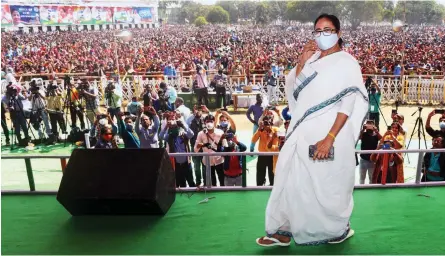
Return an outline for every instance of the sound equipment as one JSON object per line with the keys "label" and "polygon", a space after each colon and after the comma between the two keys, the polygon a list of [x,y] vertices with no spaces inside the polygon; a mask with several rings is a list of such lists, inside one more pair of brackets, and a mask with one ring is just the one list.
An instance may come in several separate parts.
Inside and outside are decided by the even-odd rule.
{"label": "sound equipment", "polygon": [[165,215],[175,200],[175,173],[168,155],[165,149],[75,149],[72,153],[63,175],[57,196],[57,200],[74,216],[83,215]]}

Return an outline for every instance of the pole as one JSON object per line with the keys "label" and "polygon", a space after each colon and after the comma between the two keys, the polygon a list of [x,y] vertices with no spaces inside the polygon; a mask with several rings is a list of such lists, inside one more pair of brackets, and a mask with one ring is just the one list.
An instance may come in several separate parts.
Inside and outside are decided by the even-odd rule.
{"label": "pole", "polygon": [[115,59],[117,67],[117,74],[120,81],[120,77],[119,62],[118,58],[117,45],[117,40],[115,36],[115,44],[114,51]]}
{"label": "pole", "polygon": [[405,79],[405,64],[404,66],[405,59],[406,41],[406,28],[405,30],[406,22],[406,1],[404,1],[403,23],[402,30],[402,54],[401,65],[402,69],[401,74],[401,82],[402,92],[404,91]]}
{"label": "pole", "polygon": [[[416,173],[416,178],[415,182],[416,184],[420,184],[421,180],[421,175],[423,162],[423,158],[425,153],[423,152],[419,152],[417,168]],[[420,145],[420,140],[419,143]]]}
{"label": "pole", "polygon": [[247,162],[246,156],[242,156],[242,187],[246,187],[247,186],[246,182],[247,184],[247,179],[246,175],[247,177],[246,160]]}
{"label": "pole", "polygon": [[31,163],[30,159],[26,158],[25,161],[26,168],[27,174],[30,190],[31,191],[35,191],[35,184],[32,169]]}

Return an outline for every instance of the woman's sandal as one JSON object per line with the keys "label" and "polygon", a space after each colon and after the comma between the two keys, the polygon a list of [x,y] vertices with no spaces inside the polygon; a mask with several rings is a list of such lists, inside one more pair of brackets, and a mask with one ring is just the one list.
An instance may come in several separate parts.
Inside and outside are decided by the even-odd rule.
{"label": "woman's sandal", "polygon": [[[256,243],[261,246],[266,247],[281,246],[283,247],[290,246],[291,242],[290,240],[288,243],[282,242],[279,240],[273,237],[263,236],[265,237],[258,238],[256,239]],[[266,244],[260,243],[261,238],[263,240],[272,241],[273,243]]]}
{"label": "woman's sandal", "polygon": [[351,229],[349,229],[347,234],[344,238],[339,240],[327,242],[330,244],[339,244],[343,242],[351,237],[355,234],[355,231]]}

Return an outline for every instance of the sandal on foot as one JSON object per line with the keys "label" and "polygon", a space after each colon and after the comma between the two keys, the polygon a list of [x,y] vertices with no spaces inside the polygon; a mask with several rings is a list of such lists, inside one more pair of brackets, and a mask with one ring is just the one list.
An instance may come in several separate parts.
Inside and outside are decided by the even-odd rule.
{"label": "sandal on foot", "polygon": [[[265,247],[282,246],[282,247],[289,246],[291,242],[289,241],[288,243],[282,242],[277,239],[273,237],[270,237],[267,236],[259,238],[256,239],[256,243],[261,246]],[[269,241],[270,241],[274,242],[269,244],[264,244],[260,243],[260,241],[261,239]]]}
{"label": "sandal on foot", "polygon": [[328,242],[330,244],[338,244],[343,242],[354,235],[355,233],[355,231],[351,229],[350,228],[346,236],[342,239],[334,241]]}

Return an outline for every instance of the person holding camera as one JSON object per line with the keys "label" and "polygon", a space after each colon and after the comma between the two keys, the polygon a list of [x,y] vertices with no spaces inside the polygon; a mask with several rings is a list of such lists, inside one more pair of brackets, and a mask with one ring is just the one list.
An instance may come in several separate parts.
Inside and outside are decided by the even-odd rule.
{"label": "person holding camera", "polygon": [[[165,141],[167,142],[167,148],[169,153],[187,153],[191,151],[189,141],[193,136],[193,132],[186,124],[181,121],[176,119],[176,117],[173,113],[168,116],[167,120],[167,124],[164,129],[160,132],[159,136]],[[174,157],[176,183],[176,187],[186,187],[186,181],[190,187],[197,187],[193,179],[193,175],[190,163],[190,157],[185,156]]]}
{"label": "person holding camera", "polygon": [[110,127],[112,131],[113,134],[117,134],[118,130],[118,128],[114,123],[109,114],[98,114],[92,128],[90,132],[90,137],[92,138],[96,138],[98,142],[102,136],[101,132],[103,127]]}
{"label": "person holding camera", "polygon": [[[260,121],[260,126],[257,132],[253,135],[252,139],[252,143],[256,143],[259,139],[259,152],[269,152],[268,145],[270,139],[272,139],[274,133],[278,133],[278,129],[272,125],[272,120],[267,116],[261,123]],[[257,180],[257,186],[264,186],[266,181],[266,168],[268,171],[269,183],[272,187],[274,183],[273,162],[273,156],[258,156],[257,169],[256,182]]]}
{"label": "person holding camera", "polygon": [[[206,129],[205,129],[198,134],[195,144],[194,149],[195,152],[200,152],[201,149],[204,153],[208,153],[219,152],[222,148],[222,144],[224,133],[222,130],[215,128],[215,116],[208,114],[204,119]],[[217,185],[216,176],[217,174],[220,186],[224,186],[224,158],[221,156],[210,156],[211,177],[212,187]],[[203,173],[204,185],[206,185],[206,173],[204,170]],[[203,159],[204,166],[206,165],[204,157]]]}
{"label": "person holding camera", "polygon": [[49,116],[51,124],[52,132],[56,140],[59,140],[59,135],[58,128],[58,124],[63,134],[67,134],[66,124],[64,118],[63,106],[63,102],[64,98],[62,89],[54,83],[54,84],[50,86],[47,90],[47,109]]}
{"label": "person holding camera", "polygon": [[42,87],[42,84],[37,84],[36,80],[33,80],[30,84],[30,92],[29,99],[31,102],[31,114],[30,121],[33,125],[36,130],[38,130],[39,136],[41,138],[43,138],[43,133],[41,130],[40,123],[43,119],[43,121],[48,138],[47,140],[47,144],[54,144],[54,139],[51,128],[49,120],[48,113],[46,109],[46,102],[45,93]]}
{"label": "person holding camera", "polygon": [[110,82],[107,86],[105,90],[105,94],[106,104],[109,108],[107,110],[112,120],[113,120],[115,116],[117,116],[119,112],[120,114],[122,102],[122,97],[123,95],[121,86],[117,83],[114,83]]}
{"label": "person holding camera", "polygon": [[[361,145],[361,150],[373,150],[377,149],[379,142],[382,138],[375,124],[374,120],[367,120],[361,131],[360,135]],[[374,162],[370,160],[371,154],[360,154],[360,160],[359,164],[360,174],[360,184],[365,184],[366,174],[368,173],[369,184],[373,183],[372,182],[373,174],[375,167]]]}
{"label": "person holding camera", "polygon": [[159,90],[158,92],[158,96],[159,98],[153,102],[153,106],[157,112],[164,112],[173,111],[173,107],[169,104],[169,97],[164,94],[166,93],[162,90]]}
{"label": "person holding camera", "polygon": [[[259,120],[260,124],[262,122],[264,118],[267,118],[271,120],[273,126],[279,128],[284,124],[284,121],[277,107],[275,106],[268,106],[263,112],[263,113]],[[276,118],[275,119],[275,114],[278,117]]]}
{"label": "person holding camera", "polygon": [[[445,181],[445,153],[441,152],[436,153],[426,153],[423,160],[423,171],[422,182],[430,182]],[[439,136],[434,138],[433,137],[432,149],[443,149],[445,146],[445,139]]]}
{"label": "person holding camera", "polygon": [[216,87],[216,95],[217,107],[220,108],[221,106],[220,104],[222,99],[223,105],[223,110],[227,111],[226,92],[226,87],[228,82],[227,77],[224,73],[223,75],[223,70],[221,69],[219,69],[217,74],[214,76],[213,81],[215,83]]}
{"label": "person holding camera", "polygon": [[155,109],[149,105],[146,112],[149,115],[143,114],[141,107],[138,111],[135,127],[136,133],[138,135],[140,142],[140,148],[159,148],[159,144],[158,133],[160,125],[160,121]]}
{"label": "person holding camera", "polygon": [[99,102],[98,91],[97,87],[93,84],[86,81],[81,84],[80,89],[79,91],[81,95],[85,100],[86,116],[89,123],[90,128],[92,127],[95,119],[96,113],[98,113]]}
{"label": "person holding camera", "polygon": [[100,128],[100,135],[98,140],[94,148],[97,149],[117,149],[118,147],[116,141],[115,134],[110,126],[104,126]]}
{"label": "person holding camera", "polygon": [[67,86],[69,86],[70,102],[69,101],[70,106],[69,106],[71,121],[71,127],[73,128],[77,127],[77,118],[78,116],[81,125],[81,129],[84,130],[85,129],[85,125],[83,113],[83,108],[81,105],[79,92],[75,84],[71,83]]}
{"label": "person holding camera", "polygon": [[369,90],[369,118],[367,119],[374,120],[375,124],[375,125],[379,130],[380,115],[379,111],[381,100],[381,90],[379,86],[373,81],[371,77],[368,77],[368,78],[365,84],[368,86],[366,86]]}
{"label": "person holding camera", "polygon": [[196,70],[196,74],[194,80],[194,92],[197,96],[197,100],[198,100],[197,104],[199,105],[203,105],[208,106],[209,102],[208,97],[208,84],[206,72],[201,65],[197,65]]}
{"label": "person holding camera", "polygon": [[269,103],[272,105],[278,105],[278,101],[277,88],[277,82],[278,80],[276,74],[271,70],[270,69],[266,75],[265,74],[264,81],[266,82],[269,101]]}
{"label": "person holding camera", "polygon": [[[224,156],[224,172],[225,178],[224,182],[225,186],[242,186],[242,156]],[[232,133],[228,133],[226,136],[227,143],[227,147],[224,147],[224,152],[244,152],[248,149],[243,143],[239,142],[236,136]]]}
{"label": "person holding camera", "polygon": [[[197,106],[195,105],[193,109],[193,114],[186,120],[187,124],[194,133],[194,136],[190,139],[191,146],[194,150],[198,134],[205,129],[205,123],[203,113],[207,113],[211,112],[204,106]],[[203,156],[192,156],[192,159],[194,167],[196,185],[199,187],[202,183],[202,173],[205,172],[205,167],[202,161]],[[198,152],[202,152],[202,148],[201,150]]]}
{"label": "person holding camera", "polygon": [[159,86],[162,91],[164,91],[164,95],[170,109],[174,110],[175,105],[174,105],[177,98],[177,92],[175,88],[169,85],[164,82],[161,82]]}
{"label": "person holding camera", "polygon": [[230,133],[228,132],[235,134],[236,132],[236,125],[233,119],[228,112],[221,109],[222,110],[217,110],[215,117],[216,120],[218,120],[217,123],[217,128],[222,130],[225,133]]}
{"label": "person holding camera", "polygon": [[[439,137],[445,138],[445,115],[443,110],[433,110],[428,116],[425,127],[426,128],[426,132],[432,137],[436,137],[441,136]],[[431,127],[431,118],[436,115],[441,115],[439,118],[439,130],[436,130]]]}
{"label": "person holding camera", "polygon": [[151,85],[146,85],[143,92],[140,97],[143,99],[143,104],[145,108],[150,107],[148,106],[153,106],[154,102],[159,99],[159,97],[157,93],[153,88]]}
{"label": "person holding camera", "polygon": [[140,142],[137,134],[135,131],[135,125],[133,121],[133,117],[129,116],[125,116],[124,121],[122,118],[124,117],[124,113],[120,112],[119,114],[118,112],[118,128],[120,137],[122,138],[124,142],[125,148],[140,148]]}
{"label": "person holding camera", "polygon": [[[7,107],[8,112],[9,110],[11,120],[12,120],[14,130],[14,134],[17,138],[20,145],[27,145],[30,140],[29,134],[24,111],[23,106],[23,102],[27,98],[21,93],[22,88],[18,85],[9,83],[6,88],[6,92],[4,98],[3,96],[2,101]],[[22,129],[25,136],[25,140],[22,140],[21,129]]]}
{"label": "person holding camera", "polygon": [[[372,179],[372,184],[400,183],[404,183],[403,170],[403,159],[402,154],[398,153],[387,153],[385,154],[371,154],[370,160],[375,163],[375,167]],[[378,144],[378,150],[394,150],[397,148],[396,144],[394,140],[386,140]],[[402,168],[402,171],[399,169]]]}

